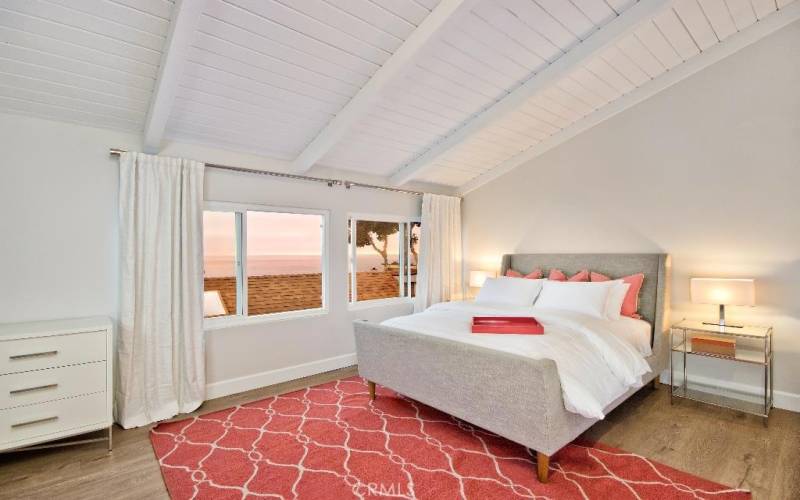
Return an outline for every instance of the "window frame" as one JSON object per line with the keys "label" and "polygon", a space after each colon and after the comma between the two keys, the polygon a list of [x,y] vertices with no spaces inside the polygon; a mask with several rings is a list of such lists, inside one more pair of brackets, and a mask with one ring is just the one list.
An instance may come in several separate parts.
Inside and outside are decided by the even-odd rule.
{"label": "window frame", "polygon": [[[205,201],[203,211],[222,212],[232,212],[236,214],[236,225],[235,229],[236,247],[237,310],[235,315],[204,318],[203,324],[204,330],[213,330],[237,326],[327,315],[329,311],[330,297],[330,233],[330,210],[268,205],[256,203],[243,203],[212,201]],[[304,309],[254,315],[248,315],[248,308],[247,237],[247,211],[254,212],[262,212],[296,214],[317,215],[322,217],[321,240],[322,306],[318,308]]]}
{"label": "window frame", "polygon": [[[353,291],[348,298],[347,304],[350,311],[399,304],[409,304],[413,302],[413,298],[410,294],[410,285],[406,293],[403,283],[398,282],[398,296],[383,298],[358,300],[356,279],[357,247],[353,244],[349,244],[348,259],[348,271],[349,289]],[[350,212],[347,215],[347,225],[352,238],[354,228],[353,222],[357,223],[359,220],[380,222],[399,223],[398,240],[404,242],[406,249],[410,243],[410,231],[405,231],[410,223],[421,223],[421,216],[401,216],[389,214]],[[405,252],[401,251],[398,256],[398,263],[401,269],[406,269],[405,284],[409,283],[411,274],[410,266],[405,266]]]}

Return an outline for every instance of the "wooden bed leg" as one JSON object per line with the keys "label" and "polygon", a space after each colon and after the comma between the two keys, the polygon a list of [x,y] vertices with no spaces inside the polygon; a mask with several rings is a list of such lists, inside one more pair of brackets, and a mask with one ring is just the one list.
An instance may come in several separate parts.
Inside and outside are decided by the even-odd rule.
{"label": "wooden bed leg", "polygon": [[659,386],[659,384],[658,377],[655,377],[652,381],[652,388],[653,390],[657,390]]}
{"label": "wooden bed leg", "polygon": [[542,483],[548,483],[549,461],[549,456],[537,451],[537,472],[538,480]]}
{"label": "wooden bed leg", "polygon": [[376,385],[373,381],[368,381],[368,387],[370,400],[375,400],[376,390]]}

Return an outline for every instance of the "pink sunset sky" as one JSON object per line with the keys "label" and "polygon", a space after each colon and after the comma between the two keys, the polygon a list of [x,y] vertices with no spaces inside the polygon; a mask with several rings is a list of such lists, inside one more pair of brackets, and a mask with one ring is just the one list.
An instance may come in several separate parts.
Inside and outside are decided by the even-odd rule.
{"label": "pink sunset sky", "polygon": [[[248,212],[247,245],[249,255],[320,255],[321,243],[321,235],[320,226],[323,220],[322,216],[317,215],[264,212]],[[230,256],[235,254],[235,215],[231,212],[206,212],[204,214],[204,244],[206,256]],[[388,249],[398,249],[398,235],[390,235]],[[374,250],[370,247],[358,248],[358,254],[374,254]],[[397,253],[390,250],[390,254],[395,255]]]}

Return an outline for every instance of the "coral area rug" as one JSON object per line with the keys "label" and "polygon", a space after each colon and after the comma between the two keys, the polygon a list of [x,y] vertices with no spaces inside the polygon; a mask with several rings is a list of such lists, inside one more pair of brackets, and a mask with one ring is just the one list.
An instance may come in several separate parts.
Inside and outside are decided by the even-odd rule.
{"label": "coral area rug", "polygon": [[204,498],[209,499],[270,498],[327,499],[369,498],[470,499],[551,498],[563,499],[694,498],[734,499],[751,498],[748,492],[732,489],[607,446],[570,444],[550,459],[550,483],[538,483],[534,458],[521,446],[379,386],[377,399],[370,404],[366,383],[360,378],[354,377],[180,421],[160,424],[151,431],[151,441],[172,499]]}

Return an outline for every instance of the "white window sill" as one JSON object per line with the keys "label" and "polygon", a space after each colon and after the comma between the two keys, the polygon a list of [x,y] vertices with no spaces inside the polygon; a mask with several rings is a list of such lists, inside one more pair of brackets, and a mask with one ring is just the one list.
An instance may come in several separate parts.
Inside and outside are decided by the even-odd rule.
{"label": "white window sill", "polygon": [[252,316],[228,316],[224,317],[208,318],[204,320],[203,327],[205,331],[212,331],[240,326],[262,324],[282,321],[302,319],[324,316],[329,312],[327,308],[311,309],[296,311],[291,311]]}
{"label": "white window sill", "polygon": [[413,305],[413,299],[408,297],[391,297],[393,298],[377,299],[360,301],[348,303],[348,311],[354,311],[396,305],[401,305],[405,304],[409,305]]}

